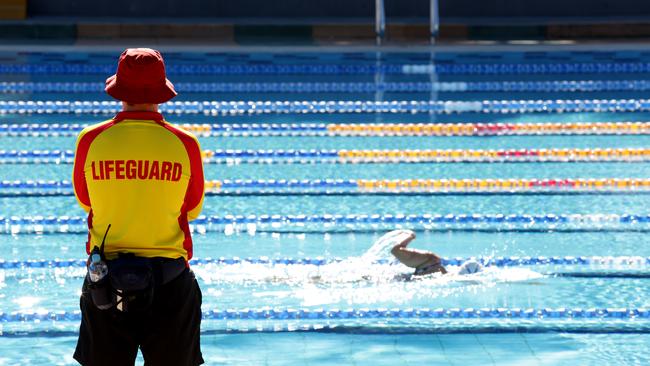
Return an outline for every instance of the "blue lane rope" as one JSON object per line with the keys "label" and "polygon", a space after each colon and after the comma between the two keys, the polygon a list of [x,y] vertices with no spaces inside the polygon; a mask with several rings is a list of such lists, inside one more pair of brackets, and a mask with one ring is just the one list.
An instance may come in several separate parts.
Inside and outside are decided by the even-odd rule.
{"label": "blue lane rope", "polygon": [[[442,196],[511,196],[515,195],[520,196],[629,196],[650,195],[650,191],[646,190],[637,191],[603,190],[562,191],[558,190],[536,191],[470,191],[466,192],[458,191],[433,191],[429,192],[423,191],[402,192],[384,191],[369,191],[331,190],[326,191],[308,190],[303,191],[289,190],[267,190],[262,191],[252,190],[243,191],[237,190],[223,190],[216,192],[213,191],[205,192],[206,197],[287,197],[292,197],[296,196],[305,197],[357,197],[361,196],[388,197],[398,196],[407,197]],[[75,194],[70,190],[64,191],[34,191],[0,192],[0,198],[59,197],[71,197]]]}
{"label": "blue lane rope", "polygon": [[555,277],[576,278],[603,279],[650,279],[650,273],[646,272],[623,272],[618,271],[614,272],[556,272],[549,274]]}
{"label": "blue lane rope", "polygon": [[[650,257],[614,256],[530,256],[523,257],[515,256],[500,257],[455,257],[451,258],[445,257],[441,258],[442,265],[458,266],[470,259],[475,260],[486,266],[504,267],[549,265],[558,266],[603,266],[630,267],[634,268],[650,266]],[[343,262],[345,258],[324,258],[320,257],[310,258],[274,258],[262,257],[256,258],[220,257],[218,258],[199,258],[190,260],[190,265],[194,266],[205,265],[225,265],[260,264],[273,266],[280,265],[303,265],[322,266],[330,264]],[[0,260],[0,269],[49,268],[68,268],[73,267],[82,268],[86,266],[86,259],[34,259],[32,260]],[[373,264],[392,264],[392,260],[385,259],[374,261]],[[559,275],[568,275],[563,272]],[[579,272],[577,276],[583,273]]]}
{"label": "blue lane rope", "polygon": [[[210,196],[293,196],[297,195],[312,196],[390,196],[473,195],[631,195],[650,194],[649,180],[626,178],[572,179],[550,179],[502,180],[498,179],[425,181],[413,180],[385,180],[369,181],[349,179],[330,179],[296,180],[276,179],[263,180],[241,179],[205,182],[205,195]],[[0,181],[0,197],[48,197],[73,195],[72,184],[66,180],[34,181],[30,180]]]}
{"label": "blue lane rope", "polygon": [[[611,162],[645,162],[650,160],[650,149],[636,148],[628,148],[552,149],[513,149],[467,150],[454,149],[440,150],[369,150],[303,149],[245,150],[227,149],[203,150],[203,162],[207,164],[348,164],[373,163],[391,164],[400,163],[512,163],[579,162],[588,163]],[[74,150],[0,150],[0,164],[70,164],[74,162]]]}
{"label": "blue lane rope", "polygon": [[70,150],[31,150],[33,151],[25,150],[0,150],[0,163],[31,163],[35,164],[50,163],[72,163],[74,160],[74,151]]}
{"label": "blue lane rope", "polygon": [[[325,215],[244,215],[202,216],[191,222],[190,226],[194,233],[223,232],[229,230],[236,232],[260,232],[289,230],[293,229],[308,232],[312,230],[355,230],[364,229],[380,231],[400,226],[418,230],[470,230],[474,231],[487,230],[582,230],[586,229],[605,230],[628,229],[633,230],[650,229],[650,215],[611,214],[513,215],[452,214],[444,215],[433,214],[383,215]],[[83,233],[87,231],[86,217],[78,216],[14,216],[0,218],[0,234],[20,234]]]}
{"label": "blue lane rope", "polygon": [[[406,93],[441,92],[585,92],[626,91],[650,91],[650,80],[562,80],[560,81],[507,81],[457,82],[386,82],[382,83],[366,82],[250,82],[246,83],[200,82],[180,82],[174,84],[177,91],[184,93],[366,93],[383,92]],[[105,83],[81,82],[0,82],[0,93],[98,93],[104,91]]]}
{"label": "blue lane rope", "polygon": [[[603,326],[598,326],[598,322],[581,322],[541,323],[532,324],[505,322],[497,325],[490,322],[484,324],[473,322],[462,324],[425,324],[421,326],[393,325],[387,330],[383,323],[378,325],[365,323],[357,324],[344,323],[340,324],[322,324],[318,322],[304,322],[297,324],[293,322],[281,324],[271,322],[260,328],[259,324],[249,325],[227,326],[222,328],[202,327],[201,334],[211,335],[224,334],[281,333],[311,332],[332,334],[371,335],[385,334],[398,335],[402,334],[407,335],[472,334],[519,334],[523,332],[527,334],[569,333],[576,334],[635,334],[650,334],[650,326],[644,322],[610,322]],[[64,337],[78,337],[78,331],[56,329],[37,330],[27,329],[11,330],[7,329],[0,334],[0,338],[41,338]]]}
{"label": "blue lane rope", "polygon": [[[328,129],[328,124],[322,123],[254,123],[247,124],[215,123],[209,124],[193,124],[183,125],[188,127],[196,136],[205,137],[240,136],[249,137],[278,136],[301,137],[321,137],[334,135]],[[90,126],[90,124],[46,124],[0,123],[0,136],[23,137],[74,137],[84,128]],[[204,131],[196,131],[202,127],[206,130]]]}
{"label": "blue lane rope", "polygon": [[[391,131],[392,125],[406,128],[417,127],[424,129],[434,126],[451,129],[463,126],[474,126],[477,130],[472,136],[550,135],[647,135],[650,130],[646,127],[650,122],[634,121],[626,122],[566,122],[569,128],[558,131],[551,131],[548,123],[530,124],[525,123],[521,124],[522,128],[514,128],[516,124],[509,125],[500,123],[475,123],[467,122],[458,124],[404,123],[398,123],[393,125],[379,124],[362,124],[363,131],[350,131],[354,125],[342,125],[323,123],[228,123],[182,124],[181,126],[191,131],[196,135],[202,137],[263,137],[278,136],[301,137],[348,136],[400,136],[409,132],[399,131]],[[0,136],[21,137],[70,137],[75,136],[90,124],[59,124],[33,123],[29,124],[16,122],[17,123],[0,123]],[[468,136],[465,132],[456,134],[450,131],[432,135],[434,136]],[[383,129],[384,131],[374,134],[373,129]],[[532,129],[536,125],[541,128]],[[612,126],[602,126],[607,123]],[[576,127],[577,131],[569,127]],[[423,136],[432,136],[427,133]],[[342,126],[343,130],[339,131]]]}
{"label": "blue lane rope", "polygon": [[[395,101],[267,101],[197,101],[193,102],[185,101],[169,102],[161,105],[161,112],[182,115],[186,114],[221,115],[300,114],[332,114],[336,113],[357,114],[373,113],[404,114],[431,113],[435,114],[474,113],[503,114],[511,113],[616,112],[650,112],[650,99],[617,99],[605,100],[598,99],[566,100],[493,100],[471,101],[423,101],[417,100]],[[33,101],[0,101],[0,115],[9,114],[115,114],[121,110],[121,105],[116,101]]]}
{"label": "blue lane rope", "polygon": [[[225,163],[225,159],[287,159],[291,158],[296,159],[337,159],[339,156],[339,150],[311,149],[313,150],[285,150],[281,149],[277,150],[231,150],[218,149],[216,150],[204,150],[209,154],[204,160],[205,163]],[[0,163],[46,163],[50,162],[61,163],[72,163],[74,160],[74,151],[70,150],[0,150]]]}
{"label": "blue lane rope", "polygon": [[[254,74],[277,75],[309,75],[313,74],[332,75],[367,75],[379,73],[390,74],[428,74],[451,75],[510,75],[533,74],[537,75],[558,74],[621,74],[650,73],[650,63],[646,62],[562,62],[558,63],[453,63],[419,64],[385,63],[380,65],[370,64],[247,64],[239,65],[217,64],[174,64],[166,65],[166,72],[170,75],[247,75]],[[41,64],[0,64],[0,74],[14,74],[47,75],[59,74],[68,75],[109,75],[115,73],[115,64],[65,63],[43,63]]]}
{"label": "blue lane rope", "polygon": [[[257,180],[251,179],[234,179],[236,180],[206,181],[206,185],[214,185],[214,182],[219,182],[220,189],[254,189],[261,188],[268,189],[275,188],[279,189],[283,188],[290,189],[295,188],[297,189],[302,188],[306,189],[310,188],[317,189],[355,189],[359,187],[359,182],[354,179],[315,179],[311,180],[307,179],[300,180],[296,179],[271,179],[265,180],[261,179]],[[26,193],[26,190],[54,190],[58,192],[67,191],[72,189],[72,182],[67,180],[2,180],[0,183],[0,190],[21,190]],[[610,179],[625,181],[631,181],[631,178],[612,178]],[[611,178],[599,178],[598,181],[605,180]],[[583,179],[585,182],[589,179]],[[557,180],[562,181],[559,177]],[[470,179],[468,183],[472,183]]]}
{"label": "blue lane rope", "polygon": [[[589,319],[629,321],[650,319],[650,309],[642,308],[472,308],[439,308],[435,309],[425,308],[399,308],[389,309],[385,308],[371,309],[298,309],[263,308],[259,309],[215,309],[204,311],[202,315],[204,320],[308,320],[371,319],[492,319],[509,320],[513,319],[546,320],[580,320]],[[0,323],[18,323],[52,321],[78,321],[82,318],[79,310],[71,311],[13,312],[0,312]]]}

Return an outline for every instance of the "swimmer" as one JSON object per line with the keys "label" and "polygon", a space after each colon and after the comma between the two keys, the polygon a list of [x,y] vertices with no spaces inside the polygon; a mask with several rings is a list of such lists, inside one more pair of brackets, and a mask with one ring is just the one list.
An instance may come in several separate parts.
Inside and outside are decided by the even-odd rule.
{"label": "swimmer", "polygon": [[415,269],[414,276],[420,276],[435,273],[447,274],[446,268],[441,263],[441,258],[433,252],[414,249],[406,247],[416,238],[415,232],[408,230],[400,230],[400,235],[394,239],[398,240],[391,250],[391,254],[403,264],[407,266]]}
{"label": "swimmer", "polygon": [[[396,230],[384,235],[397,242],[391,249],[391,254],[403,264],[407,266],[416,269],[412,276],[422,276],[436,273],[447,274],[448,272],[441,262],[441,258],[433,252],[408,248],[407,246],[414,240],[416,236],[414,232],[410,230]],[[456,274],[461,275],[476,273],[483,269],[482,265],[474,260],[468,260],[462,264]]]}
{"label": "swimmer", "polygon": [[[380,237],[363,255],[345,260],[337,260],[317,266],[285,265],[274,265],[267,269],[260,270],[259,266],[268,266],[262,263],[244,267],[236,271],[231,270],[228,266],[222,267],[223,271],[217,274],[213,271],[206,271],[200,275],[222,281],[282,283],[299,286],[305,284],[320,286],[331,284],[405,282],[424,280],[428,279],[427,275],[445,274],[448,280],[455,281],[472,281],[477,279],[470,277],[458,277],[483,271],[483,266],[475,260],[469,260],[458,266],[453,266],[448,269],[442,264],[441,256],[429,251],[408,248],[409,244],[416,238],[416,234],[410,230],[393,230]],[[415,268],[414,272],[404,273],[400,267],[392,265],[381,268],[375,265],[385,262],[389,250],[395,258],[408,267]]]}

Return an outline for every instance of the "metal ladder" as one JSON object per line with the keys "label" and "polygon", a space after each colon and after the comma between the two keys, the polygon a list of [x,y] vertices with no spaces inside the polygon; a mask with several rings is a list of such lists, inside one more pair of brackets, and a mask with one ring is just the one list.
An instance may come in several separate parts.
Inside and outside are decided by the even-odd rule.
{"label": "metal ladder", "polygon": [[[375,25],[376,41],[379,46],[384,40],[386,23],[385,8],[384,0],[375,0]],[[430,43],[434,43],[439,31],[439,19],[438,0],[430,0],[430,20],[429,24],[430,28]]]}

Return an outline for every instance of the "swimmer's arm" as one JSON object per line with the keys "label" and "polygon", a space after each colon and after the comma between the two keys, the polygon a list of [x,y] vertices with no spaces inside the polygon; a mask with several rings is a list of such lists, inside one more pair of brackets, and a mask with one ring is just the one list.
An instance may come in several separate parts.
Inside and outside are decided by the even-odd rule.
{"label": "swimmer's arm", "polygon": [[440,262],[440,257],[433,253],[428,251],[423,251],[415,249],[407,248],[408,244],[415,239],[415,233],[413,233],[403,241],[397,244],[392,248],[391,253],[394,256],[402,263],[407,266],[412,268],[416,268],[428,262]]}
{"label": "swimmer's arm", "polygon": [[440,262],[440,257],[431,252],[395,246],[390,252],[402,263],[407,266],[412,268],[416,268],[426,263],[431,263]]}

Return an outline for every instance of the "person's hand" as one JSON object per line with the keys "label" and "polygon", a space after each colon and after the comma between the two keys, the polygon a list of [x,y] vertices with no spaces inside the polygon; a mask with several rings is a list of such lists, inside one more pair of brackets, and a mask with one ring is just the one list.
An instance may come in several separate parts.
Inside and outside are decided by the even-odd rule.
{"label": "person's hand", "polygon": [[414,231],[406,229],[400,229],[398,235],[403,238],[400,242],[395,245],[396,248],[400,247],[403,248],[407,247],[411,241],[412,242],[415,239],[416,235]]}
{"label": "person's hand", "polygon": [[409,241],[411,241],[416,238],[416,233],[414,231],[406,229],[404,229],[401,231],[409,235]]}
{"label": "person's hand", "polygon": [[411,240],[412,240],[416,238],[416,233],[414,231],[410,230],[405,230],[410,234]]}

